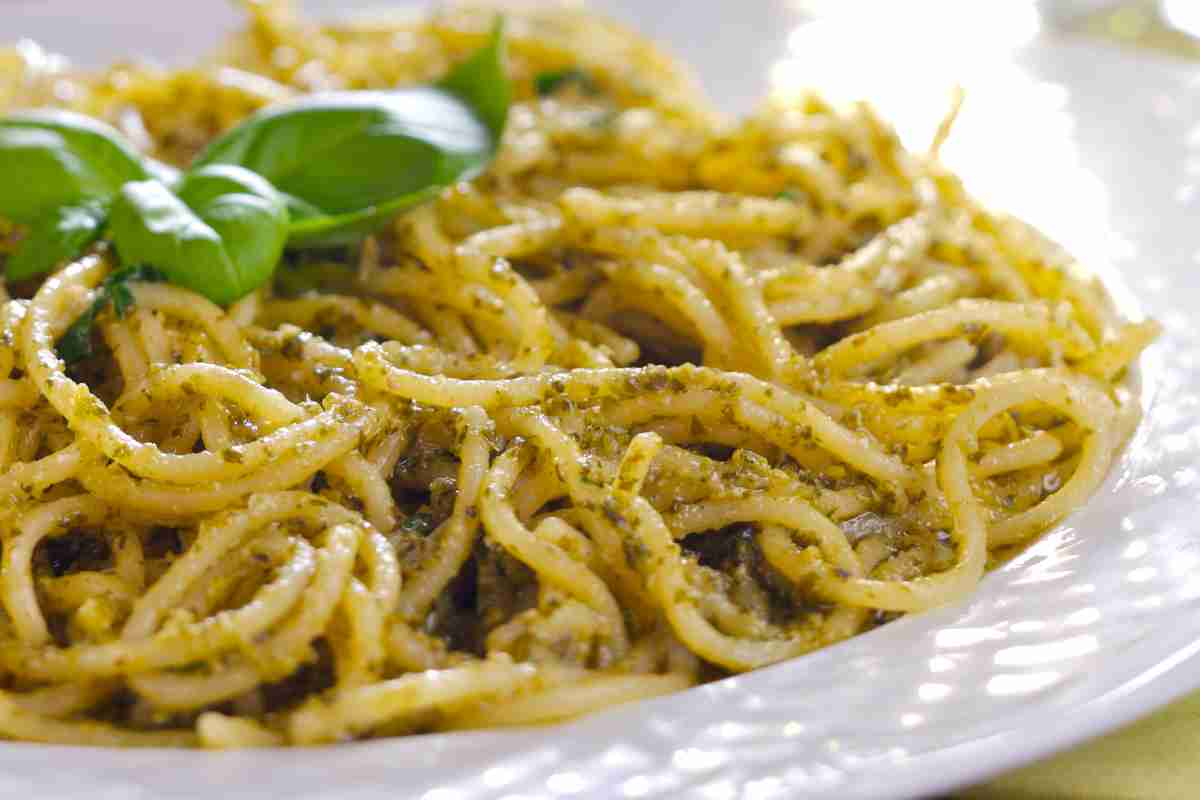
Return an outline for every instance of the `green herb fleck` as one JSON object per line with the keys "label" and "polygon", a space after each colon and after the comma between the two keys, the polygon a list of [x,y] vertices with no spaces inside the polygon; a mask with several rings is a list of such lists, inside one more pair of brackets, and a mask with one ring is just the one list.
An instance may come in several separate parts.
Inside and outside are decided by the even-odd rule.
{"label": "green herb fleck", "polygon": [[427,512],[417,512],[405,519],[401,525],[401,529],[407,532],[423,536],[427,535],[433,531],[435,527],[433,516]]}
{"label": "green herb fleck", "polygon": [[573,84],[586,94],[595,96],[600,91],[598,85],[589,73],[576,67],[547,71],[540,73],[535,77],[533,82],[536,93],[541,97],[549,96]]}
{"label": "green herb fleck", "polygon": [[58,355],[70,365],[93,355],[92,332],[96,318],[111,303],[117,318],[123,318],[135,301],[128,285],[132,281],[161,281],[165,276],[151,267],[139,266],[118,270],[106,277],[99,287],[95,299],[86,311],[71,325],[60,339],[57,346]]}

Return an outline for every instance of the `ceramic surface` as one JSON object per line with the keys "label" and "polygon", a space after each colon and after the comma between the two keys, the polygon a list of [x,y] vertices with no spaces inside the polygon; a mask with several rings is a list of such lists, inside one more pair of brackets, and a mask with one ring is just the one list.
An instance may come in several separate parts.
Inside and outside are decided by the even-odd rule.
{"label": "ceramic surface", "polygon": [[[968,602],[899,621],[811,656],[665,698],[614,710],[552,729],[421,737],[306,751],[226,753],[74,751],[18,744],[0,746],[0,795],[65,800],[111,798],[341,798],[345,800],[595,797],[604,798],[918,797],[975,781],[1117,726],[1200,684],[1200,335],[1200,241],[1196,221],[1200,197],[1200,69],[1045,32],[1032,2],[895,4],[802,25],[814,2],[694,2],[683,5],[614,0],[595,4],[644,27],[691,61],[717,97],[734,109],[745,109],[767,84],[785,92],[810,82],[839,97],[870,96],[915,146],[928,139],[956,80],[968,89],[968,105],[944,155],[981,196],[1041,226],[1104,277],[1132,316],[1144,309],[1165,323],[1167,334],[1142,363],[1145,423],[1096,498],[1017,559],[988,577]],[[168,59],[204,50],[234,18],[224,3],[166,6],[111,0],[102,16],[90,2],[5,2],[0,39],[29,33],[94,62],[141,49]]]}

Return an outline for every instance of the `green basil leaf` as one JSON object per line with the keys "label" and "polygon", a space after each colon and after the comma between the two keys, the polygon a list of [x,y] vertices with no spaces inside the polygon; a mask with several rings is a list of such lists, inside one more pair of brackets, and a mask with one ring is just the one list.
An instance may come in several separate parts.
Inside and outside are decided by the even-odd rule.
{"label": "green basil leaf", "polygon": [[24,280],[52,270],[59,265],[76,258],[99,237],[107,215],[107,205],[102,201],[93,199],[84,201],[77,205],[62,206],[32,223],[28,236],[6,263],[6,277],[12,281]]}
{"label": "green basil leaf", "polygon": [[109,222],[110,235],[123,264],[149,264],[162,272],[170,282],[197,292],[219,304],[228,305],[264,283],[272,274],[280,258],[287,233],[288,214],[284,198],[259,176],[237,166],[215,165],[190,172],[182,178],[177,196],[157,180],[130,182],[123,187],[115,200]]}
{"label": "green basil leaf", "polygon": [[161,270],[171,282],[207,295],[206,288],[211,285],[231,286],[236,284],[236,273],[219,235],[163,184],[155,180],[129,182],[123,187],[114,203],[109,222],[110,235],[122,262],[126,264],[148,263]]}
{"label": "green basil leaf", "polygon": [[454,68],[436,85],[461,100],[487,125],[495,143],[499,142],[506,124],[508,110],[511,104],[512,89],[505,70],[506,59],[503,18],[498,17],[493,25],[487,44]]}
{"label": "green basil leaf", "polygon": [[70,365],[93,355],[92,334],[97,316],[111,303],[118,318],[123,318],[133,303],[133,296],[128,286],[129,281],[162,281],[162,274],[150,267],[139,266],[120,269],[109,274],[98,288],[97,295],[89,307],[64,333],[57,343],[58,355]]}
{"label": "green basil leaf", "polygon": [[287,196],[292,218],[288,246],[324,246],[348,243],[379,227],[392,215],[433,198],[445,186],[475,177],[489,164],[497,149],[512,91],[503,69],[502,29],[498,23],[487,46],[457,67],[437,86],[380,91],[335,92],[315,95],[259,112],[211,144],[196,160],[196,165],[235,164],[257,172]]}
{"label": "green basil leaf", "polygon": [[237,128],[201,156],[199,164],[234,163],[259,173],[291,198],[290,205],[296,216],[293,244],[335,244],[375,227],[388,215],[411,204],[408,196],[479,173],[490,157],[492,144],[487,128],[453,97],[435,89],[422,88],[389,92],[348,92],[319,95],[258,115]]}
{"label": "green basil leaf", "polygon": [[237,273],[237,281],[230,300],[220,299],[217,290],[202,293],[219,303],[232,302],[267,282],[279,264],[287,237],[289,216],[285,199],[266,181],[256,174],[232,165],[212,165],[185,174],[179,188],[179,197],[219,234]]}
{"label": "green basil leaf", "polygon": [[13,113],[0,120],[0,175],[5,176],[0,191],[0,215],[18,223],[33,225],[65,206],[74,206],[91,199],[108,200],[125,182],[146,177],[146,169],[139,155],[126,144],[116,130],[91,118],[68,111],[46,109]]}
{"label": "green basil leaf", "polygon": [[571,84],[576,84],[585,94],[594,95],[599,92],[599,87],[589,73],[579,68],[574,67],[563,69],[543,72],[536,75],[533,82],[536,93],[542,98],[553,94]]}

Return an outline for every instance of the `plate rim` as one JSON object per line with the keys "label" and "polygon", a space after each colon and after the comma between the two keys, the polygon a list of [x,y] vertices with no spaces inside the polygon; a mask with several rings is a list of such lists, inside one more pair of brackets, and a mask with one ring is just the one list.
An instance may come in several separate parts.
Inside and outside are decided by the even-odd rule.
{"label": "plate rim", "polygon": [[[1014,726],[919,754],[912,762],[922,762],[920,767],[891,767],[885,783],[840,785],[833,789],[839,797],[892,797],[949,791],[996,776],[1018,766],[1061,752],[1085,740],[1120,727],[1200,687],[1200,670],[1187,670],[1200,662],[1200,621],[1168,638],[1171,643],[1154,648],[1154,660],[1112,688],[1088,697],[1055,725],[1035,725],[1022,730]],[[548,736],[550,730],[566,733],[618,715],[635,718],[642,710],[664,708],[712,687],[752,680],[760,673],[797,670],[812,656],[802,657],[690,690],[611,709],[550,728],[532,729]],[[1156,374],[1155,362],[1167,358],[1171,341],[1155,344],[1144,358],[1146,378],[1140,389],[1146,412],[1134,436],[1107,477],[1102,492],[1124,479],[1123,468],[1147,434],[1153,413],[1160,408],[1162,383]],[[1052,37],[1033,46],[1064,47],[1100,52],[1107,58],[1150,64],[1155,68],[1175,71],[1183,65],[1161,54],[1133,51],[1115,44],[1072,37]],[[834,657],[853,643],[888,638],[887,631],[928,625],[929,613],[911,616],[819,651],[824,659]],[[21,742],[0,743],[0,772],[10,771],[9,751],[37,751],[70,758],[72,752],[110,752],[102,748],[76,748]],[[418,744],[407,738],[359,742],[322,749],[316,760],[326,761],[347,750],[388,750]],[[250,759],[246,754],[154,749],[150,753],[185,755],[197,765],[213,760]],[[508,732],[470,732],[428,735],[421,739],[431,745],[433,740],[457,741],[464,737],[510,737]],[[1139,298],[1122,279],[1106,273],[1105,286],[1115,286],[1114,298],[1123,301]],[[314,750],[268,750],[274,757],[285,756],[284,763],[314,758]],[[944,609],[966,606],[1009,566],[987,575],[968,599]],[[1009,718],[1014,722],[1046,712],[1045,703],[1033,698],[1022,715]],[[79,798],[106,786],[83,787],[69,794],[48,793],[46,797]],[[1152,630],[1159,635],[1172,619],[1167,614]],[[1173,269],[1167,274],[1170,281],[1185,281],[1185,277]],[[1129,310],[1122,302],[1122,311],[1139,311],[1142,303]],[[198,788],[207,794],[212,787]]]}

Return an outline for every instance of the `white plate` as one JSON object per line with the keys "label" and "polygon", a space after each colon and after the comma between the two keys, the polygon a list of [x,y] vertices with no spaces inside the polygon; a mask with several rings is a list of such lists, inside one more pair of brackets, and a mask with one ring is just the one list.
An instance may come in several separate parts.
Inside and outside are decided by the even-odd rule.
{"label": "white plate", "polygon": [[[692,2],[685,7],[617,0],[597,4],[636,22],[690,59],[719,98],[740,109],[762,90],[768,71],[781,81],[811,80],[837,93],[867,93],[911,136],[927,135],[941,111],[950,81],[961,78],[970,92],[967,110],[945,154],[981,195],[1037,223],[1103,275],[1130,311],[1133,296],[1169,330],[1143,363],[1146,421],[1098,497],[1018,559],[988,577],[968,603],[913,617],[799,660],[551,729],[409,738],[306,751],[229,753],[68,751],[22,744],[0,746],[0,794],[59,800],[91,798],[308,798],[464,800],[486,797],[766,798],[811,796],[892,797],[928,794],[972,782],[1108,730],[1200,685],[1200,541],[1195,520],[1200,501],[1200,340],[1194,322],[1200,310],[1200,252],[1195,231],[1200,179],[1200,70],[1036,32],[1037,17],[1029,3],[970,4],[970,17],[945,3],[932,26],[919,21],[928,4],[902,3],[906,17],[865,15],[795,32],[802,2]],[[207,20],[235,21],[224,3],[156,5],[109,0],[103,12],[87,1],[7,2],[0,36],[33,35],[93,62],[141,50],[168,58],[202,52],[219,34]]]}

